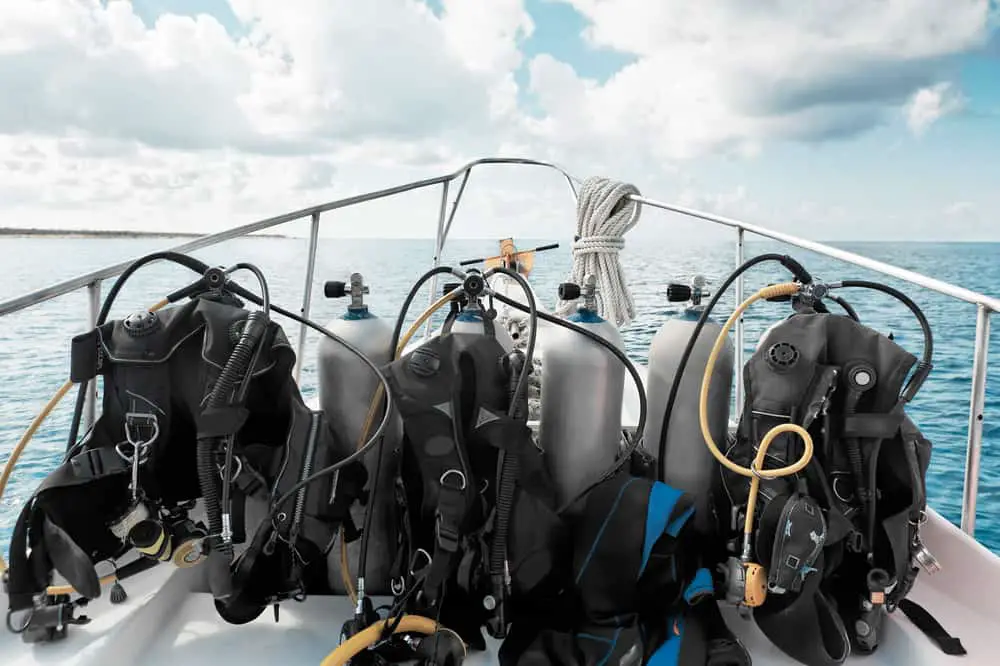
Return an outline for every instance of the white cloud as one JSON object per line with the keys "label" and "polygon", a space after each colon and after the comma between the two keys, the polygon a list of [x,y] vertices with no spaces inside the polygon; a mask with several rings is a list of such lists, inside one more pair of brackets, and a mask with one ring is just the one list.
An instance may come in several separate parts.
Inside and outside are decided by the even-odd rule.
{"label": "white cloud", "polygon": [[532,82],[547,117],[536,129],[549,140],[572,144],[582,136],[611,140],[646,135],[649,146],[665,158],[687,158],[718,151],[756,150],[762,142],[773,140],[821,140],[856,134],[880,124],[914,92],[936,80],[948,56],[983,45],[989,37],[987,0],[853,0],[835,3],[804,3],[794,0],[747,3],[734,0],[659,0],[564,0],[591,21],[585,33],[592,45],[632,55],[636,59],[602,85],[581,80],[573,72],[543,54],[532,63]]}
{"label": "white cloud", "polygon": [[[566,164],[582,176],[603,173],[659,188],[735,215],[754,211],[755,191],[701,182],[695,189],[679,177],[685,160],[722,152],[749,160],[776,141],[815,141],[853,135],[884,122],[906,102],[911,127],[948,113],[960,93],[946,85],[948,56],[974,48],[987,37],[986,0],[853,0],[837,3],[640,0],[568,0],[589,22],[585,37],[593,47],[625,52],[634,60],[604,82],[589,80],[548,52],[527,60],[521,46],[537,29],[522,0],[443,0],[438,15],[420,0],[298,0],[291,6],[271,0],[229,0],[240,29],[229,31],[213,16],[161,15],[153,26],[144,25],[126,1],[38,0],[0,5],[0,225],[152,227],[219,227],[437,173],[484,154],[527,154]],[[537,232],[565,231],[568,222],[549,213],[552,205],[566,203],[559,178],[501,171],[474,177],[466,197],[481,234],[493,220]],[[412,205],[406,201],[381,223],[351,225],[359,233],[413,233]],[[438,192],[426,195],[426,222],[419,233],[432,231]],[[526,70],[530,89],[518,90],[515,73]],[[518,105],[525,95],[535,96],[531,111]]]}
{"label": "white cloud", "polygon": [[923,135],[931,125],[947,115],[961,110],[964,104],[964,99],[954,88],[950,82],[942,82],[930,87],[922,88],[913,94],[904,108],[907,125],[914,134],[918,136]]}
{"label": "white cloud", "polygon": [[974,203],[967,201],[957,201],[947,206],[944,211],[945,215],[949,217],[967,217],[975,213],[977,208]]}

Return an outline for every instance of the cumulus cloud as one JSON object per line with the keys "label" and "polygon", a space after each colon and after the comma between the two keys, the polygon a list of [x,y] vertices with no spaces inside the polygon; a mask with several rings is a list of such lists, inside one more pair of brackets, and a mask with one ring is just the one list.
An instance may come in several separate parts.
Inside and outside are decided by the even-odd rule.
{"label": "cumulus cloud", "polygon": [[960,93],[956,91],[950,82],[943,82],[930,87],[922,88],[914,93],[903,109],[907,125],[914,134],[918,136],[923,135],[931,125],[946,116],[962,109],[964,101]]}
{"label": "cumulus cloud", "polygon": [[[482,154],[528,154],[566,164],[583,175],[606,173],[638,183],[672,181],[682,161],[723,152],[751,158],[776,141],[814,142],[854,136],[900,115],[916,133],[955,109],[961,94],[950,81],[949,57],[983,45],[989,38],[988,0],[858,0],[804,5],[793,0],[748,3],[735,0],[554,0],[572,5],[588,23],[583,37],[591,48],[626,53],[631,61],[605,81],[590,80],[549,52],[526,58],[524,44],[537,30],[523,0],[440,0],[435,11],[423,0],[297,0],[293,9],[272,0],[229,0],[236,29],[212,16],[163,14],[146,25],[127,2],[95,0],[40,0],[0,4],[0,209],[40,227],[48,209],[59,209],[57,224],[115,226],[173,226],[169,220],[213,219],[220,226],[437,173]],[[547,215],[518,192],[543,180],[532,172],[520,177],[496,176],[497,190],[480,195],[470,186],[468,203],[480,201],[484,216],[509,221],[516,207],[529,231]],[[684,194],[682,183],[674,192],[737,214],[751,209],[754,193],[741,189],[722,195]],[[541,200],[562,202],[562,183],[553,177]]]}
{"label": "cumulus cloud", "polygon": [[586,133],[613,140],[642,133],[664,158],[687,158],[720,151],[755,150],[761,142],[780,140],[812,141],[854,135],[885,122],[913,93],[939,79],[950,55],[983,46],[989,38],[988,0],[851,0],[835,3],[808,3],[786,0],[747,3],[736,0],[708,0],[693,3],[682,0],[558,0],[573,6],[590,22],[585,34],[591,45],[633,55],[636,60],[602,84],[580,79],[570,68],[542,54],[531,64],[532,84],[547,118],[535,130],[550,140],[573,143]]}

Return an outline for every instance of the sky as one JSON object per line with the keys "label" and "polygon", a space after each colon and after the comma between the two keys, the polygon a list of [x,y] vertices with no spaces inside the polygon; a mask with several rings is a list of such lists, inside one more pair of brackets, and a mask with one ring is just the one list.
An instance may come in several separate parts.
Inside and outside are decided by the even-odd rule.
{"label": "sky", "polygon": [[[0,5],[0,227],[213,231],[362,192],[453,171],[469,160],[487,156],[529,157],[556,162],[580,179],[600,175],[634,184],[645,196],[732,216],[809,238],[829,240],[1000,240],[1000,9],[992,0],[423,0],[4,0]],[[575,228],[575,207],[559,174],[538,168],[484,167],[473,173],[452,232],[458,237],[566,237]],[[323,216],[323,236],[425,237],[434,235],[442,191],[436,188]],[[636,232],[666,239],[699,235],[706,228],[644,209]]]}

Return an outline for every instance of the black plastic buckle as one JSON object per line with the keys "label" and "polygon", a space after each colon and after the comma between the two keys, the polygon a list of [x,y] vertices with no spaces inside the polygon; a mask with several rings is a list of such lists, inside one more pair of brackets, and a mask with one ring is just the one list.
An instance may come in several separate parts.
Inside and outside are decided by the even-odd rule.
{"label": "black plastic buckle", "polygon": [[446,552],[453,553],[457,551],[461,536],[458,527],[451,521],[446,521],[445,516],[438,510],[436,517],[435,531],[437,543],[440,548]]}
{"label": "black plastic buckle", "polygon": [[847,550],[853,553],[862,553],[864,544],[863,534],[859,530],[855,530],[850,532],[845,539]]}

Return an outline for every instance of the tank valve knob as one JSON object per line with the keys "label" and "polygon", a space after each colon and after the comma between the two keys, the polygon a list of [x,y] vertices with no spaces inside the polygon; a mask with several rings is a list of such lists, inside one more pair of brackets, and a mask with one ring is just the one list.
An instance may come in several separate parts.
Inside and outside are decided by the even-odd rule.
{"label": "tank valve knob", "polygon": [[558,287],[558,296],[560,300],[567,301],[577,300],[581,295],[581,289],[578,284],[566,282],[568,283],[561,283]]}
{"label": "tank valve knob", "polygon": [[670,283],[668,285],[666,294],[669,302],[685,302],[691,300],[693,295],[691,286],[679,283]]}
{"label": "tank valve knob", "polygon": [[205,273],[203,277],[207,286],[211,289],[219,289],[226,283],[226,274],[223,268],[217,267],[210,267]]}
{"label": "tank valve knob", "polygon": [[475,298],[481,295],[485,288],[485,282],[481,274],[475,273],[469,273],[466,277],[463,283],[463,288],[469,298]]}
{"label": "tank valve knob", "polygon": [[346,283],[343,281],[327,281],[324,285],[324,295],[328,298],[341,298],[347,295]]}

